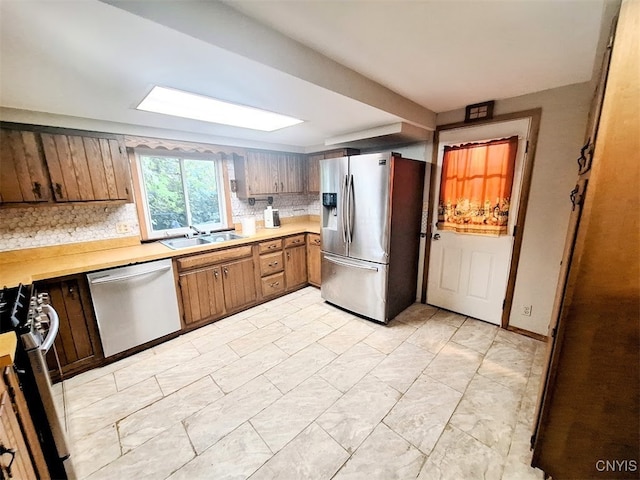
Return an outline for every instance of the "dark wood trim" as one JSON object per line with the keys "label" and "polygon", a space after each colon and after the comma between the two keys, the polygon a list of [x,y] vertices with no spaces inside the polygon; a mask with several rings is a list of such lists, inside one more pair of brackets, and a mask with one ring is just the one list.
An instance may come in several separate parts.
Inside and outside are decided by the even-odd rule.
{"label": "dark wood trim", "polygon": [[[507,328],[511,311],[517,271],[521,250],[533,168],[541,120],[542,108],[528,110],[498,115],[489,120],[470,123],[459,122],[438,126],[434,134],[429,201],[427,232],[424,257],[422,291],[421,299],[422,303],[426,303],[429,262],[431,243],[431,232],[433,220],[433,208],[435,200],[435,188],[437,180],[437,165],[439,146],[439,133],[443,131],[462,128],[469,128],[515,120],[530,118],[531,122],[522,180],[518,216],[516,222],[517,227],[515,236],[507,287],[505,294],[505,305],[502,316],[501,323],[501,328]],[[526,330],[518,329],[519,334]],[[531,336],[537,334],[530,332]]]}
{"label": "dark wood trim", "polygon": [[435,200],[435,190],[437,174],[438,145],[439,143],[439,131],[435,130],[433,139],[432,160],[430,166],[430,182],[428,203],[427,222],[425,237],[425,247],[423,261],[423,275],[422,282],[421,303],[426,303],[427,299],[427,288],[430,253],[432,233],[433,217],[433,208]]}
{"label": "dark wood trim", "polygon": [[508,330],[522,335],[547,343],[549,339],[547,336],[533,332],[513,326],[509,325],[510,326],[504,327]]}
{"label": "dark wood trim", "polygon": [[542,108],[535,109],[527,116],[531,118],[530,132],[528,140],[525,161],[523,168],[523,174],[517,218],[516,223],[516,229],[507,286],[505,294],[505,302],[501,322],[502,328],[508,328],[510,315],[512,309],[517,273],[522,245],[527,210],[533,169],[540,125]]}

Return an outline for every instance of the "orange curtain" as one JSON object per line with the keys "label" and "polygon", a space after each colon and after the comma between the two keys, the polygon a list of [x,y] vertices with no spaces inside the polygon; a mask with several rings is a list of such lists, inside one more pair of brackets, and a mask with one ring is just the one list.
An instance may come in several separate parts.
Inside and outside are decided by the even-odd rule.
{"label": "orange curtain", "polygon": [[508,233],[507,228],[515,161],[519,137],[514,137],[482,143],[470,144],[453,147],[445,147],[442,171],[438,217],[438,228],[458,232],[498,236]]}

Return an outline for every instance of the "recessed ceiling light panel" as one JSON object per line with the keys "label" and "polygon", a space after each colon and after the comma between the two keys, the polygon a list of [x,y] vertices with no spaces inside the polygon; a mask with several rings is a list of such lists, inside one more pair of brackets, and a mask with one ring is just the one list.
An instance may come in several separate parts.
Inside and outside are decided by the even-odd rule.
{"label": "recessed ceiling light panel", "polygon": [[255,108],[235,104],[196,94],[169,88],[155,86],[136,108],[140,110],[227,125],[264,131],[270,132],[304,122],[295,118]]}

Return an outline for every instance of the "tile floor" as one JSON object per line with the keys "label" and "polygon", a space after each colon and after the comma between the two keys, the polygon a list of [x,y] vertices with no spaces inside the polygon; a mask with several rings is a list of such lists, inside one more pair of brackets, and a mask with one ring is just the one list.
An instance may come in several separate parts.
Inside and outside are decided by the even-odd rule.
{"label": "tile floor", "polygon": [[80,478],[97,479],[311,479],[498,479],[513,480],[542,479],[542,472],[530,468],[529,438],[544,357],[543,343],[473,319],[420,304],[412,305],[387,327],[369,322],[323,303],[318,289],[309,287],[215,323],[118,362],[69,379],[55,386],[63,403],[74,463]]}

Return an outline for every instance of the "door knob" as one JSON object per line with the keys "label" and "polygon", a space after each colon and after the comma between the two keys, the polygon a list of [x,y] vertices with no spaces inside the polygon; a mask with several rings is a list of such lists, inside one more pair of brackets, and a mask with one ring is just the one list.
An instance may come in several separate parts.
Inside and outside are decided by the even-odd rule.
{"label": "door knob", "polygon": [[433,235],[433,240],[439,240],[440,238],[440,234],[437,233]]}

